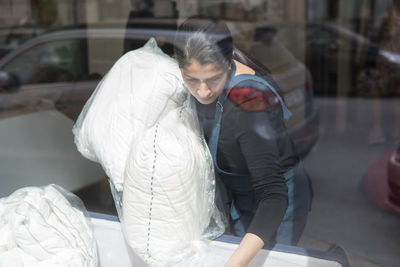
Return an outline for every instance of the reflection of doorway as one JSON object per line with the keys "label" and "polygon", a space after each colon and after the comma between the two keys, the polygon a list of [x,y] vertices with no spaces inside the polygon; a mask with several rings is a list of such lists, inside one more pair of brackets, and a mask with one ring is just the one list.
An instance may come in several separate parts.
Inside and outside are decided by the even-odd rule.
{"label": "reflection of doorway", "polygon": [[47,27],[57,23],[58,18],[57,5],[57,1],[55,0],[45,0],[47,1],[39,0],[31,0],[32,11],[34,20],[36,21],[39,26]]}
{"label": "reflection of doorway", "polygon": [[35,24],[42,27],[48,27],[56,25],[69,25],[78,24],[78,22],[86,22],[85,9],[85,5],[88,0],[81,1],[75,0],[66,1],[48,0],[27,0],[29,6],[32,13],[32,19]]}
{"label": "reflection of doorway", "polygon": [[176,4],[176,0],[130,0],[131,4],[131,12],[133,12],[134,17],[153,17],[172,18],[177,17]]}
{"label": "reflection of doorway", "polygon": [[[98,20],[102,22],[120,22],[126,20],[128,12],[131,8],[132,4],[131,5],[132,0],[97,0],[96,3],[86,4],[87,8],[89,9],[91,5],[95,5],[98,13]],[[92,2],[94,1],[86,0],[86,2]],[[94,11],[88,11],[89,13]]]}

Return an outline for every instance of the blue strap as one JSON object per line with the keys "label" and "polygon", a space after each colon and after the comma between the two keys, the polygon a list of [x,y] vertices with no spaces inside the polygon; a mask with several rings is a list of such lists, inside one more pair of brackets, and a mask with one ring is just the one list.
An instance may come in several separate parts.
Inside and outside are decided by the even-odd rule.
{"label": "blue strap", "polygon": [[[216,109],[213,128],[212,129],[208,144],[213,160],[215,168],[219,173],[223,173],[229,175],[240,176],[244,175],[229,173],[224,171],[219,168],[216,159],[217,149],[221,125],[221,121],[223,110],[223,104],[227,97],[229,92],[224,92],[218,96],[216,105]],[[278,98],[281,104],[283,112],[284,119],[288,120],[292,114],[290,112],[280,96],[277,92],[268,82],[261,78],[257,76],[249,74],[240,74],[235,76],[236,66],[234,62],[232,62],[232,70],[227,89],[230,90],[234,86],[242,81],[247,80],[253,80],[261,83],[267,86]]]}
{"label": "blue strap", "polygon": [[221,125],[221,121],[223,110],[223,104],[226,98],[227,98],[227,94],[225,92],[220,95],[219,96],[216,103],[216,108],[213,127],[211,131],[211,134],[208,143],[209,149],[212,156],[213,161],[214,165],[215,168],[218,173],[240,177],[244,176],[248,176],[247,175],[237,174],[226,172],[219,168],[218,164],[217,163],[217,149]]}
{"label": "blue strap", "polygon": [[[214,162],[215,167],[216,165],[216,155],[218,142],[220,129],[221,123],[222,112],[218,106],[219,106],[219,101],[218,99],[217,103],[215,116],[214,123],[208,143],[209,148]],[[220,108],[223,109],[223,107]]]}

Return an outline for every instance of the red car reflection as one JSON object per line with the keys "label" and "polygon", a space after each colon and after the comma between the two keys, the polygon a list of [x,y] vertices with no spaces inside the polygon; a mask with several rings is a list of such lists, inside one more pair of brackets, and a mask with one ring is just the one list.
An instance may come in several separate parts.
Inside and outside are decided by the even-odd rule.
{"label": "red car reflection", "polygon": [[394,150],[386,152],[380,157],[368,168],[365,188],[368,199],[375,203],[379,207],[387,211],[400,215],[400,143]]}

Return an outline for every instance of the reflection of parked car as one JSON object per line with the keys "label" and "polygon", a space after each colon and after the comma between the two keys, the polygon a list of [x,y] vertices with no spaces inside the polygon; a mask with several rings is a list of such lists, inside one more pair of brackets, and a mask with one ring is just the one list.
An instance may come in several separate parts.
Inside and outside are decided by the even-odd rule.
{"label": "reflection of parked car", "polygon": [[387,200],[388,206],[398,214],[400,215],[400,143],[395,150],[392,153],[389,160],[388,165],[388,176],[389,194]]}
{"label": "reflection of parked car", "polygon": [[372,163],[368,169],[365,181],[365,189],[368,199],[380,208],[400,215],[400,145],[398,145],[394,150],[388,151],[379,157],[376,161]]}
{"label": "reflection of parked car", "polygon": [[[28,110],[45,108],[54,105],[72,119],[76,119],[83,105],[90,95],[98,82],[114,63],[123,53],[122,45],[126,31],[131,37],[130,49],[140,48],[150,37],[159,34],[153,29],[141,29],[125,31],[125,29],[117,28],[101,28],[79,29],[67,29],[60,31],[54,31],[37,37],[24,44],[0,60],[0,72],[16,75],[21,86],[18,90],[4,90],[0,96],[0,110],[6,111],[27,109]],[[164,31],[168,34],[168,40],[159,44],[165,50],[172,51],[172,43],[174,31]]]}
{"label": "reflection of parked car", "polygon": [[255,33],[255,39],[249,49],[249,53],[261,63],[267,67],[271,74],[280,86],[285,101],[292,113],[292,117],[287,123],[288,128],[297,150],[300,155],[305,156],[317,141],[319,134],[319,121],[318,108],[313,97],[313,83],[310,73],[304,65],[298,60],[284,47],[274,40],[273,33],[262,33],[258,27]]}
{"label": "reflection of parked car", "polygon": [[42,32],[43,32],[43,30],[39,28],[32,27],[26,26],[16,26],[18,27],[4,28],[0,28],[0,58],[2,57],[24,42],[36,36]]}
{"label": "reflection of parked car", "polygon": [[[17,90],[0,92],[0,108],[2,112],[14,110],[35,110],[55,108],[74,120],[77,118],[84,104],[101,78],[118,58],[123,54],[122,44],[128,45],[132,49],[142,46],[151,36],[155,36],[162,49],[167,53],[171,53],[174,40],[174,30],[164,26],[151,28],[147,25],[145,29],[137,28],[124,29],[112,28],[104,28],[72,29],[52,32],[33,39],[12,52],[0,61],[0,71],[18,76],[21,87]],[[317,108],[312,99],[311,80],[303,64],[296,60],[283,48],[277,44],[269,45],[255,42],[251,51],[269,68],[277,82],[282,88],[282,95],[295,116],[288,122],[289,131],[293,139],[300,155],[306,155],[316,142],[318,135],[318,115]]]}

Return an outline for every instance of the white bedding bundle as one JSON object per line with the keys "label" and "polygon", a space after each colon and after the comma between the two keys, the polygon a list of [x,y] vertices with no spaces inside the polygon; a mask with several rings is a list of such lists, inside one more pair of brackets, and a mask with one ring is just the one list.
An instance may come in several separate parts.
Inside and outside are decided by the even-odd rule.
{"label": "white bedding bundle", "polygon": [[138,140],[145,129],[153,126],[157,120],[170,110],[182,104],[185,97],[185,91],[178,75],[179,70],[174,61],[162,52],[153,38],[142,48],[126,54],[118,60],[100,83],[84,107],[73,129],[76,144],[78,149],[86,158],[100,163],[114,184],[117,190],[121,191],[123,187],[125,166],[128,155],[132,148],[132,140]]}
{"label": "white bedding bundle", "polygon": [[208,206],[207,173],[209,167],[205,157],[204,148],[197,133],[187,126],[182,118],[190,116],[185,109],[176,109],[171,111],[158,123],[147,131],[136,149],[135,157],[129,157],[126,173],[123,202],[125,235],[131,246],[138,254],[150,263],[162,262],[168,265],[179,262],[193,254],[193,241],[200,240],[204,231],[209,223],[211,214]]}
{"label": "white bedding bundle", "polygon": [[69,193],[54,185],[43,187],[28,187],[20,189],[9,196],[0,200],[0,267],[16,266],[27,267],[53,267],[57,266],[82,267],[97,267],[97,258],[96,247],[92,229],[88,219],[83,212],[82,207],[73,207],[65,196]]}
{"label": "white bedding bundle", "polygon": [[[182,80],[180,71],[175,61],[160,50],[157,46],[155,40],[151,39],[144,47],[127,53],[117,62],[99,85],[82,112],[73,130],[78,150],[85,156],[100,163],[108,174],[116,190],[116,205],[122,204],[122,210],[119,214],[126,240],[135,253],[140,256],[149,264],[162,266],[196,262],[201,256],[201,239],[218,236],[225,230],[219,213],[214,203],[215,184],[211,157],[200,131],[195,111],[189,106],[189,101]],[[123,198],[120,204],[119,196],[123,190]]]}

